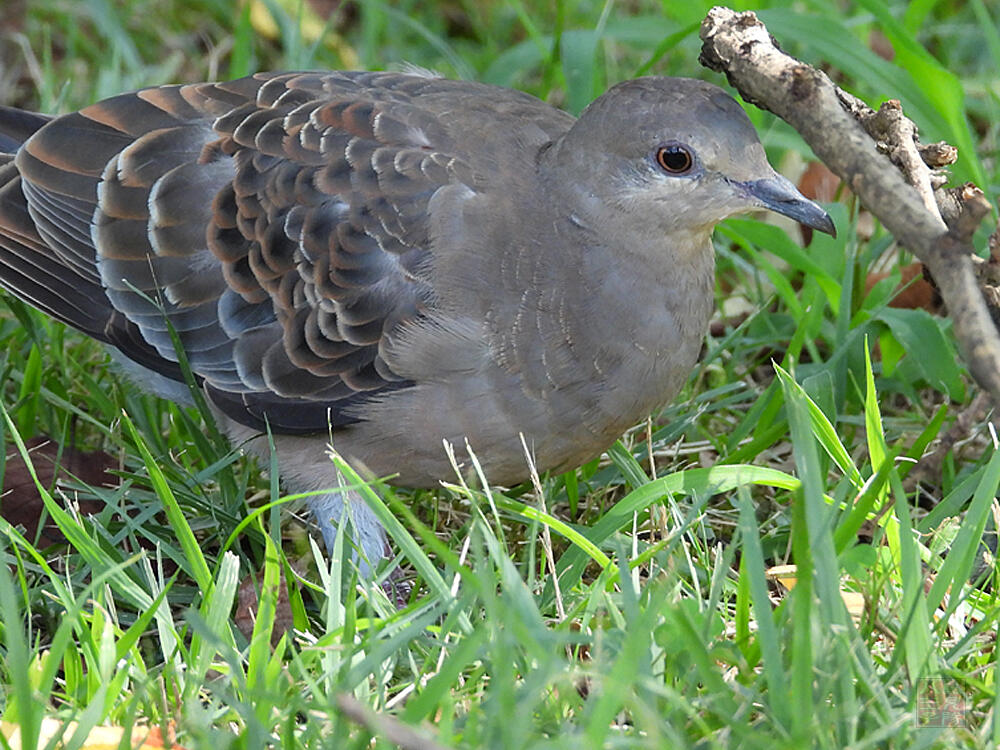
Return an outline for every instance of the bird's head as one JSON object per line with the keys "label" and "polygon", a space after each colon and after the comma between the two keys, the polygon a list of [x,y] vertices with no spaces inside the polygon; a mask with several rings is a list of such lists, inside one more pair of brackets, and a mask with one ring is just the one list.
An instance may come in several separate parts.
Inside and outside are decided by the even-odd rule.
{"label": "bird's head", "polygon": [[791,182],[774,171],[746,114],[733,98],[712,84],[692,79],[649,77],[619,83],[589,105],[547,156],[547,163],[560,173],[560,183],[572,180],[576,196],[593,218],[616,213],[653,232],[710,232],[714,225],[732,215],[759,208],[772,210],[820,231],[835,235],[834,223],[822,208],[802,195]]}

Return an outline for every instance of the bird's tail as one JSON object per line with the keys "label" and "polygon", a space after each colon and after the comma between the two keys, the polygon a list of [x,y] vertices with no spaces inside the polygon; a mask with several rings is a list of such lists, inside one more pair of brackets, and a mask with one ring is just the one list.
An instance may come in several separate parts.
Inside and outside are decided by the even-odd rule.
{"label": "bird's tail", "polygon": [[22,179],[15,162],[18,150],[35,133],[53,118],[0,104],[0,287],[42,311],[101,340],[107,339],[104,332],[109,315],[113,312],[100,287],[89,288],[47,245],[33,220],[22,187]]}
{"label": "bird's tail", "polygon": [[11,107],[0,105],[0,163],[10,160],[2,157],[13,155],[27,139],[51,119],[51,117]]}
{"label": "bird's tail", "polygon": [[[112,305],[98,281],[79,272],[78,267],[54,250],[36,221],[23,186],[23,179],[17,164],[18,150],[53,117],[0,105],[0,288],[56,319],[94,338],[129,352],[127,356],[140,365],[179,382],[185,381],[177,362],[165,360],[142,336],[138,328]],[[84,231],[89,231],[85,221]]]}

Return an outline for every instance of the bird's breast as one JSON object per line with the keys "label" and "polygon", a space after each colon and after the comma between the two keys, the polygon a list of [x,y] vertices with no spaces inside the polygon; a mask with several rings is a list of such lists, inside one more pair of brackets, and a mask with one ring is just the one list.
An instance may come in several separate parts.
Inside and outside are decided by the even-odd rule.
{"label": "bird's breast", "polygon": [[553,268],[532,269],[524,256],[507,277],[521,284],[519,289],[481,290],[482,313],[461,323],[439,320],[424,330],[412,331],[398,355],[416,369],[399,368],[416,386],[388,394],[367,412],[372,418],[343,432],[342,446],[379,475],[397,474],[399,485],[432,486],[454,474],[442,442],[452,443],[465,467],[471,466],[465,445],[473,450],[490,483],[510,485],[528,478],[526,446],[538,471],[573,469],[601,452],[626,430],[674,398],[696,363],[712,307],[712,263],[710,258],[697,272],[660,274],[626,266],[596,278],[584,264],[559,270],[563,277],[555,278]]}

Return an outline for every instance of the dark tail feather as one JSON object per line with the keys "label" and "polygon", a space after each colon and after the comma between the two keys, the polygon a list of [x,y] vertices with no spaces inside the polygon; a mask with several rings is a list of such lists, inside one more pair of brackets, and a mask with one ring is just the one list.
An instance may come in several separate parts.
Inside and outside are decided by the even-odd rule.
{"label": "dark tail feather", "polygon": [[94,338],[118,347],[138,364],[183,383],[183,376],[177,363],[166,360],[141,336],[136,326],[113,308],[100,286],[83,277],[52,252],[38,232],[22,188],[22,179],[14,162],[15,154],[24,142],[53,118],[47,116],[0,105],[0,287],[38,309]]}
{"label": "dark tail feather", "polygon": [[105,325],[112,311],[100,287],[89,288],[49,250],[34,224],[21,188],[21,179],[14,162],[14,155],[25,141],[53,118],[47,116],[0,105],[0,286],[55,318],[71,325],[98,339],[107,340]]}
{"label": "dark tail feather", "polygon": [[11,107],[0,105],[0,152],[7,153],[13,153],[17,151],[21,144],[52,118],[48,116]]}
{"label": "dark tail feather", "polygon": [[26,302],[96,338],[105,339],[104,328],[111,309],[100,287],[90,288],[79,278],[68,270],[48,248],[38,233],[32,220],[20,184],[20,178],[10,155],[0,153],[0,287],[7,289]]}

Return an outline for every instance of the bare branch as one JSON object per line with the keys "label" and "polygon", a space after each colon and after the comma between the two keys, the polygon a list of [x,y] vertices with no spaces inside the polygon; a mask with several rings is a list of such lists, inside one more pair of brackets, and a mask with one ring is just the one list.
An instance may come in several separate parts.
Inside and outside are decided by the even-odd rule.
{"label": "bare branch", "polygon": [[972,268],[972,235],[990,208],[981,191],[970,185],[941,195],[941,176],[932,170],[953,161],[956,152],[945,143],[924,147],[915,142],[916,129],[902,114],[897,101],[887,103],[877,112],[838,87],[822,72],[783,53],[753,12],[737,13],[727,8],[714,7],[701,24],[702,64],[724,73],[745,100],[776,114],[795,128],[818,156],[848,186],[893,235],[925,264],[938,286],[953,321],[955,334],[974,379],[991,394],[994,404],[1000,405],[1000,337],[991,319]]}
{"label": "bare branch", "polygon": [[903,173],[907,180],[917,190],[928,212],[940,217],[932,183],[932,173],[919,152],[916,128],[912,122],[903,115],[901,103],[897,100],[889,100],[881,105],[878,111],[872,115],[861,120],[861,124],[876,142],[878,146]]}
{"label": "bare branch", "polygon": [[427,737],[390,715],[382,713],[377,713],[348,693],[341,693],[336,696],[337,707],[350,720],[363,726],[371,732],[379,734],[403,750],[446,750],[442,745]]}

